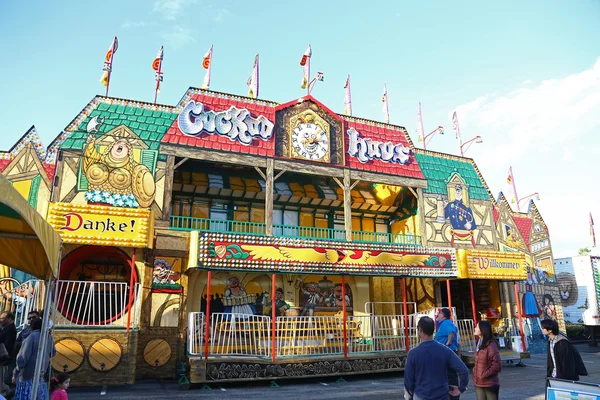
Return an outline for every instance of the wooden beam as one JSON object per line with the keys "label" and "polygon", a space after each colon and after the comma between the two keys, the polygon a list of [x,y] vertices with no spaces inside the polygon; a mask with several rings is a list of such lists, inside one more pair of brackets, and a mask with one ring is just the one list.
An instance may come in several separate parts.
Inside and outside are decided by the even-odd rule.
{"label": "wooden beam", "polygon": [[255,169],[259,174],[262,178],[262,179],[266,181],[266,176],[259,167],[256,166],[254,167]]}
{"label": "wooden beam", "polygon": [[360,180],[356,180],[350,187],[350,190],[354,189],[354,188],[357,184],[361,182]]}
{"label": "wooden beam", "polygon": [[[167,155],[166,165],[165,170],[165,174],[164,191],[162,213],[162,220],[168,220],[170,219],[173,188],[174,171],[183,161],[176,166],[174,165],[175,157],[174,155]],[[183,159],[187,161],[187,158]]]}
{"label": "wooden beam", "polygon": [[264,156],[256,156],[230,152],[224,152],[207,149],[177,146],[166,144],[161,144],[161,153],[181,157],[186,157],[193,160],[198,160],[233,165],[253,166],[266,167],[266,160]]}
{"label": "wooden beam", "polygon": [[266,182],[265,195],[265,233],[268,237],[273,235],[273,197],[274,181],[273,177],[274,167],[274,163],[273,159],[267,159],[266,177],[265,182]]}
{"label": "wooden beam", "polygon": [[420,179],[403,177],[395,175],[390,175],[358,170],[351,170],[351,176],[353,180],[359,180],[368,182],[386,184],[398,186],[417,187],[427,188],[427,181],[424,179]]}
{"label": "wooden beam", "polygon": [[174,166],[174,170],[176,169],[184,163],[190,159],[187,157],[184,158],[178,163]]}
{"label": "wooden beam", "polygon": [[343,183],[336,177],[334,177],[336,176],[332,177],[337,184],[342,188],[344,187]]}
{"label": "wooden beam", "polygon": [[408,188],[410,191],[415,197],[416,198],[418,198],[419,197],[417,193],[413,188],[409,186]]}
{"label": "wooden beam", "polygon": [[275,181],[280,177],[286,172],[288,171],[286,170],[281,170],[273,179],[273,181]]}
{"label": "wooden beam", "polygon": [[277,170],[282,170],[293,171],[301,174],[325,176],[328,177],[332,176],[343,177],[343,169],[338,167],[333,167],[325,165],[321,165],[314,163],[309,163],[287,160],[277,159],[274,163],[274,168]]}
{"label": "wooden beam", "polygon": [[426,246],[427,244],[426,226],[425,209],[425,203],[423,195],[423,188],[417,188],[417,202],[419,219],[420,227],[421,245]]}

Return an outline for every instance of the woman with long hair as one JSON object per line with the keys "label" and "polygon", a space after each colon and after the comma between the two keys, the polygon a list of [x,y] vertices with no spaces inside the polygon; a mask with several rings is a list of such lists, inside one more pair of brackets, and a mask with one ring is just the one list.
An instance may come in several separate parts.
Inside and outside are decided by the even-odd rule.
{"label": "woman with long hair", "polygon": [[493,337],[491,323],[488,321],[480,321],[475,328],[475,335],[479,337],[475,354],[475,366],[473,370],[473,378],[477,400],[498,400],[500,382],[499,381],[499,374],[501,370],[501,360],[498,345]]}

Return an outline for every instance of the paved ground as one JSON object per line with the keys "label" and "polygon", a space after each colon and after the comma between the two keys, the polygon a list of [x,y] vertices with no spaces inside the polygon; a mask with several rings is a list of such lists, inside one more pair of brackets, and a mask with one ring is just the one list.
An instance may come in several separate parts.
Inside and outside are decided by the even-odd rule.
{"label": "paved ground", "polygon": [[[279,381],[280,388],[270,388],[268,382],[241,384],[214,385],[212,390],[192,389],[188,391],[180,391],[177,385],[170,382],[147,381],[131,386],[107,386],[105,395],[101,395],[102,388],[74,388],[69,391],[69,398],[73,400],[114,399],[166,399],[170,400],[199,398],[216,399],[259,399],[263,400],[324,399],[373,399],[382,400],[403,398],[402,374],[387,374],[356,377],[347,377],[345,383],[337,383],[335,378],[312,380]],[[526,367],[522,368],[509,364],[504,364],[502,373],[500,399],[544,399],[546,355],[535,355],[530,359],[525,361]],[[600,383],[600,348],[590,348],[586,345],[578,345],[590,375],[582,380],[587,382]],[[472,400],[476,398],[470,387],[461,397],[462,400]]]}

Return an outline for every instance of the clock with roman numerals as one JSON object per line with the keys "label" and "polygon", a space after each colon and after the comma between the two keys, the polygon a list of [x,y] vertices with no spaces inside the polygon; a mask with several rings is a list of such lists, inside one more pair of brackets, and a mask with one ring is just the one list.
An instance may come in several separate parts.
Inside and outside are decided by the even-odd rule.
{"label": "clock with roman numerals", "polygon": [[291,156],[294,158],[322,162],[330,162],[330,143],[329,126],[317,116],[311,113],[304,118],[299,118],[294,128],[290,134],[290,142]]}

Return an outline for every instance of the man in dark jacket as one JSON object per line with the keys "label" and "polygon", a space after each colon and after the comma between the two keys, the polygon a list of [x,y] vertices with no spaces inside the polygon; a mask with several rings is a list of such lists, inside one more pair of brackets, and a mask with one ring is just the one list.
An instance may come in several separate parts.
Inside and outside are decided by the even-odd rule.
{"label": "man in dark jacket", "polygon": [[7,355],[4,359],[0,359],[0,395],[5,395],[9,388],[4,382],[7,374],[9,374],[8,367],[10,363],[17,334],[14,322],[14,314],[11,312],[2,312],[0,315],[0,325],[2,329],[0,331],[0,343],[3,344],[7,351]]}
{"label": "man in dark jacket", "polygon": [[542,333],[548,336],[547,377],[567,380],[578,381],[580,375],[588,375],[586,368],[580,355],[576,349],[565,336],[559,333],[558,323],[553,320],[547,319],[541,321]]}

